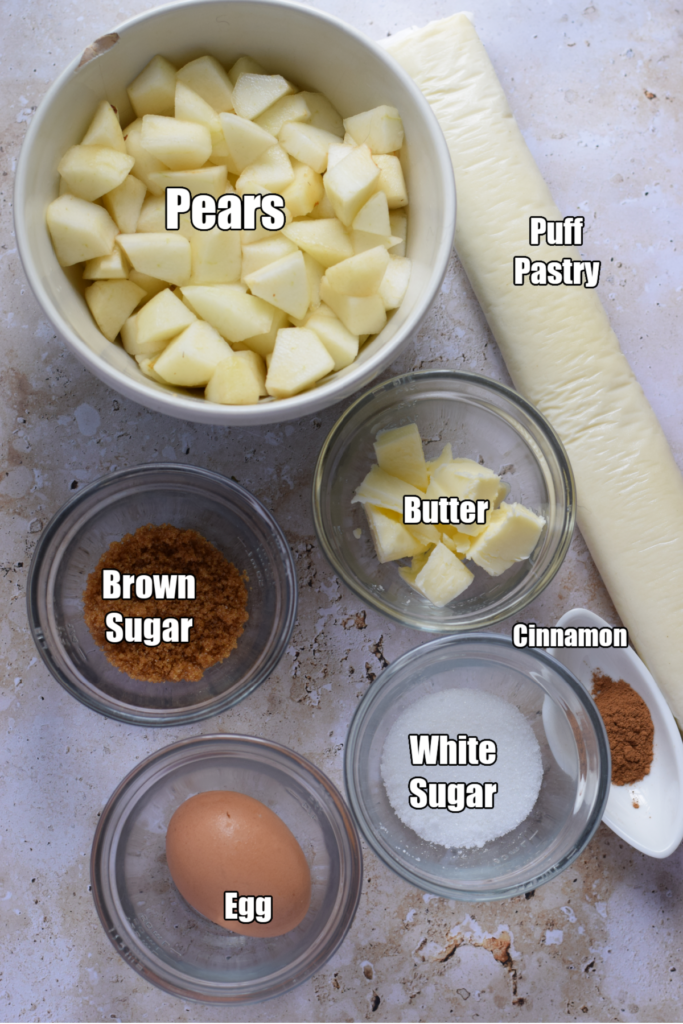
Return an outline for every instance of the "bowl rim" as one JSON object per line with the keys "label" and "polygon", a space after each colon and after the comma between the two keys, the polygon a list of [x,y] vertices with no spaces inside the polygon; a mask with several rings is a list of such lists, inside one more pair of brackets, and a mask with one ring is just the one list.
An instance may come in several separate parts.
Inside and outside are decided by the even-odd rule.
{"label": "bowl rim", "polygon": [[[576,522],[576,486],[571,464],[563,444],[556,431],[539,410],[512,388],[480,374],[452,369],[430,369],[413,371],[393,377],[374,385],[357,397],[341,414],[323,442],[315,468],[311,493],[315,532],[324,554],[334,571],[354,594],[383,615],[401,624],[424,632],[454,635],[491,626],[519,612],[539,596],[552,580],[562,565],[570,545]],[[521,594],[511,603],[502,605],[497,611],[484,612],[444,629],[444,623],[431,622],[417,614],[400,613],[384,602],[381,598],[358,583],[343,561],[338,559],[328,538],[321,510],[321,496],[328,454],[347,424],[358,412],[371,403],[380,392],[403,388],[414,382],[431,379],[467,382],[501,395],[524,412],[541,430],[555,454],[567,497],[559,543],[545,571],[527,593]]]}
{"label": "bowl rim", "polygon": [[[127,398],[156,411],[181,419],[218,425],[250,426],[286,421],[317,412],[348,397],[377,376],[395,357],[425,319],[443,282],[453,244],[456,210],[455,180],[450,170],[451,162],[445,137],[429,104],[408,74],[388,53],[354,27],[327,12],[290,0],[248,0],[253,6],[286,8],[327,24],[351,37],[356,43],[369,52],[410,92],[429,130],[435,151],[435,160],[442,167],[445,186],[439,227],[441,238],[429,283],[401,330],[365,362],[358,364],[349,372],[291,398],[261,402],[251,406],[224,406],[173,392],[157,390],[132,378],[103,360],[78,335],[56,306],[34,265],[25,216],[26,205],[30,200],[26,186],[29,155],[54,102],[64,84],[80,68],[82,56],[78,54],[47,89],[29,126],[20,151],[14,182],[13,215],[17,247],[27,280],[42,310],[78,360],[99,379]],[[139,14],[119,24],[110,34],[121,36],[143,22],[161,17],[168,11],[183,7],[197,7],[197,0],[175,0]],[[223,5],[244,0],[199,0],[204,4]]]}
{"label": "bowl rim", "polygon": [[509,885],[502,889],[481,891],[451,887],[432,882],[425,888],[426,880],[417,873],[393,860],[377,839],[356,790],[353,758],[364,721],[383,688],[390,684],[397,673],[429,652],[447,647],[456,647],[466,643],[487,644],[517,650],[512,643],[512,638],[499,633],[471,632],[437,638],[408,651],[384,669],[358,704],[348,731],[344,757],[344,782],[349,806],[363,837],[377,857],[398,876],[420,889],[444,898],[465,902],[493,902],[524,894],[551,880],[572,864],[590,842],[601,823],[610,790],[611,766],[610,748],[604,724],[592,698],[576,677],[564,665],[542,648],[524,648],[524,653],[531,656],[550,668],[565,681],[583,706],[593,726],[599,753],[600,769],[596,797],[586,825],[580,838],[555,865],[523,884]]}
{"label": "bowl rim", "polygon": [[[363,857],[360,837],[355,820],[338,789],[322,769],[296,751],[273,740],[239,733],[200,734],[177,741],[154,752],[132,768],[114,789],[99,817],[91,848],[90,861],[90,880],[96,912],[106,935],[117,952],[137,974],[156,987],[174,996],[208,1004],[239,1004],[259,1002],[283,995],[304,982],[323,967],[340,947],[353,923],[362,893],[363,873]],[[110,874],[108,861],[103,861],[107,826],[120,800],[145,771],[156,763],[190,748],[200,749],[217,743],[229,749],[234,742],[250,745],[257,755],[259,749],[266,748],[294,763],[302,774],[309,774],[330,798],[350,846],[348,890],[338,931],[328,943],[320,949],[294,981],[281,980],[273,991],[266,991],[254,996],[242,992],[230,994],[201,994],[161,978],[151,968],[141,961],[127,943],[133,932],[124,937],[118,934],[115,920],[102,896],[102,878]],[[114,880],[111,885],[113,893],[117,891]],[[221,988],[217,983],[210,987]],[[120,820],[116,832],[120,832]]]}
{"label": "bowl rim", "polygon": [[[64,503],[51,518],[41,534],[31,559],[26,583],[26,606],[29,629],[38,653],[53,678],[73,697],[90,709],[110,719],[144,727],[167,727],[191,724],[222,713],[242,701],[270,677],[285,653],[295,625],[298,605],[298,582],[293,554],[285,534],[272,514],[255,495],[242,485],[214,471],[182,463],[161,462],[140,464],[105,474],[89,484]],[[197,705],[168,710],[148,709],[118,701],[112,705],[105,704],[74,682],[55,660],[47,643],[41,621],[38,589],[41,571],[56,535],[84,500],[106,487],[169,470],[202,480],[211,480],[225,490],[235,493],[259,513],[270,534],[276,538],[287,599],[282,631],[273,646],[272,656],[250,682],[236,693],[226,693]]]}

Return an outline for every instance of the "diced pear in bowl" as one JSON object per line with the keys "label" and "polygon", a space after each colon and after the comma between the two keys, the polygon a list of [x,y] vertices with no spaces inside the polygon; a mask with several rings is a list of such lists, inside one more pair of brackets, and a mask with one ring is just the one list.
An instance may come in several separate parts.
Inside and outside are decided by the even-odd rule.
{"label": "diced pear in bowl", "polygon": [[339,142],[338,137],[329,132],[310,124],[298,122],[286,122],[279,133],[278,137],[280,144],[289,155],[306,164],[321,175],[327,169],[328,161],[328,151],[331,145]]}
{"label": "diced pear in bowl", "polygon": [[126,154],[126,147],[118,116],[113,106],[106,100],[102,100],[98,106],[92,121],[82,140],[81,145],[90,146],[101,146],[121,152]]}
{"label": "diced pear in bowl", "polygon": [[380,333],[387,321],[386,312],[378,294],[363,297],[344,295],[334,290],[324,276],[321,281],[320,292],[322,301],[328,305],[351,333],[360,336]]}
{"label": "diced pear in bowl", "polygon": [[164,289],[169,287],[169,283],[132,269],[129,272],[128,279],[134,282],[146,292],[146,299],[142,301],[147,301]]}
{"label": "diced pear in bowl", "polygon": [[58,261],[61,266],[65,267],[100,256],[107,255],[112,252],[119,229],[106,210],[94,204],[68,194],[59,197],[49,204],[47,211],[47,223]]}
{"label": "diced pear in bowl", "polygon": [[275,308],[271,327],[267,332],[247,338],[245,341],[238,344],[258,354],[264,359],[273,351],[278,331],[286,327],[290,326],[288,315],[283,311]]}
{"label": "diced pear in bowl", "polygon": [[282,75],[270,75],[246,73],[239,77],[234,87],[232,99],[235,113],[248,120],[253,120],[284,96],[295,91],[293,86]]}
{"label": "diced pear in bowl", "polygon": [[490,515],[487,527],[473,542],[467,554],[467,558],[473,561],[492,576],[500,575],[517,562],[528,558],[535,548],[546,521],[521,504],[516,503],[504,504]]}
{"label": "diced pear in bowl", "polygon": [[391,253],[395,245],[400,242],[400,238],[393,236],[380,236],[373,233],[352,229],[350,232],[350,237],[353,249],[356,255],[367,251],[381,245]]}
{"label": "diced pear in bowl", "polygon": [[407,557],[411,557],[424,551],[427,545],[421,543],[408,531],[403,523],[399,514],[366,503],[364,507],[378,560],[382,564]]}
{"label": "diced pear in bowl", "polygon": [[[398,157],[394,155],[373,155],[373,161],[380,171],[378,188],[386,194],[390,211],[391,210],[406,206],[408,202],[408,197],[402,168]],[[392,231],[395,235],[397,232]]]}
{"label": "diced pear in bowl", "polygon": [[375,464],[356,490],[351,503],[369,503],[385,509],[389,509],[402,515],[405,495],[417,496],[422,500],[425,496],[425,492],[414,486],[388,473]]}
{"label": "diced pear in bowl", "polygon": [[153,367],[154,365],[155,356],[136,355],[135,360],[143,374],[150,379],[158,383],[166,385],[166,383],[161,376],[156,373]]}
{"label": "diced pear in bowl", "polygon": [[279,233],[277,237],[245,246],[242,255],[242,269],[241,273],[242,281],[247,276],[263,267],[297,251],[297,245]]}
{"label": "diced pear in bowl", "polygon": [[310,304],[310,292],[304,257],[300,250],[264,266],[244,278],[244,282],[252,293],[291,315],[299,318],[304,316]]}
{"label": "diced pear in bowl", "polygon": [[83,273],[84,280],[122,280],[128,278],[128,262],[120,249],[116,245],[111,254],[93,258],[86,262]]}
{"label": "diced pear in bowl", "polygon": [[342,295],[357,296],[369,296],[378,293],[390,261],[389,253],[381,245],[360,254],[355,255],[327,269],[325,278],[331,288]]}
{"label": "diced pear in bowl", "polygon": [[172,340],[154,362],[154,370],[167,382],[178,386],[195,387],[203,387],[207,385],[215,369],[222,360],[231,356],[232,351],[229,345],[214,328],[204,321],[196,320],[180,334]]}
{"label": "diced pear in bowl", "polygon": [[239,174],[248,166],[256,161],[272,146],[277,145],[277,139],[263,128],[234,114],[228,113],[221,113],[220,118],[224,136],[229,155],[227,162],[227,168],[230,173]]}
{"label": "diced pear in bowl", "polygon": [[126,153],[100,146],[84,145],[69,148],[60,161],[58,167],[58,171],[64,180],[71,194],[88,201],[94,201],[121,184],[134,166],[134,159]]}
{"label": "diced pear in bowl", "polygon": [[190,235],[191,259],[191,272],[190,285],[230,283],[237,282],[240,277],[242,265],[242,251],[238,231],[222,231],[216,227],[207,231],[193,230]]}
{"label": "diced pear in bowl", "polygon": [[266,388],[269,394],[276,398],[287,398],[299,393],[314,384],[333,370],[334,361],[314,331],[303,328],[284,328],[278,332],[266,379]]}
{"label": "diced pear in bowl", "polygon": [[255,162],[247,166],[239,177],[235,186],[236,190],[241,196],[247,193],[255,193],[259,187],[265,188],[268,192],[280,194],[294,181],[295,176],[289,156],[280,145],[275,145],[266,150]]}
{"label": "diced pear in bowl", "polygon": [[234,87],[240,76],[246,74],[258,74],[267,75],[266,70],[256,61],[248,55],[243,55],[232,65],[228,72],[229,78]]}
{"label": "diced pear in bowl", "polygon": [[379,289],[379,294],[386,310],[391,310],[399,307],[407,291],[411,273],[411,261],[404,257],[392,256],[386,270]]}
{"label": "diced pear in bowl", "polygon": [[170,289],[165,289],[153,297],[145,304],[137,315],[137,327],[135,341],[127,351],[133,355],[149,355],[160,350],[174,337],[182,332],[198,318]]}
{"label": "diced pear in bowl", "polygon": [[224,142],[221,123],[217,112],[202,96],[180,80],[176,80],[175,98],[175,116],[179,121],[192,122],[204,125],[210,132],[213,147]]}
{"label": "diced pear in bowl", "polygon": [[128,95],[136,115],[139,118],[147,114],[173,115],[174,105],[176,77],[176,68],[164,56],[156,55],[131,84],[128,88]]}
{"label": "diced pear in bowl", "polygon": [[299,93],[292,95],[286,95],[279,99],[260,115],[253,119],[255,124],[277,137],[284,124],[290,121],[303,122],[310,121],[311,114],[303,94]]}
{"label": "diced pear in bowl", "polygon": [[206,126],[194,122],[180,121],[172,117],[148,114],[142,118],[141,144],[144,149],[172,170],[188,170],[202,167],[210,157],[212,150],[211,134]]}
{"label": "diced pear in bowl", "polygon": [[378,187],[380,171],[373,161],[369,148],[364,144],[354,149],[341,161],[328,171],[324,179],[325,190],[335,211],[336,215],[345,226],[350,226],[358,213]]}
{"label": "diced pear in bowl", "polygon": [[113,219],[122,233],[132,234],[136,232],[139,218],[146,194],[146,186],[142,181],[129,173],[122,183],[102,197],[102,203]]}
{"label": "diced pear in bowl", "polygon": [[85,299],[102,334],[110,341],[114,341],[123,325],[145,294],[144,290],[128,280],[99,280],[85,290]]}
{"label": "diced pear in bowl", "polygon": [[341,222],[336,218],[294,221],[283,228],[283,234],[292,241],[301,249],[309,254],[326,268],[354,255],[351,242]]}
{"label": "diced pear in bowl", "polygon": [[315,126],[342,138],[344,134],[343,121],[337,110],[323,94],[305,91],[300,94],[305,101],[310,112],[310,122]]}
{"label": "diced pear in bowl", "polygon": [[359,145],[366,144],[374,154],[391,154],[401,149],[404,138],[404,133],[402,121],[398,111],[394,106],[382,105],[367,111],[346,118],[343,123],[345,131],[350,134]]}
{"label": "diced pear in bowl", "polygon": [[333,359],[335,371],[342,369],[352,363],[358,354],[359,346],[358,336],[351,334],[331,310],[327,312],[314,312],[305,322],[306,327],[315,332]]}
{"label": "diced pear in bowl", "polygon": [[209,56],[203,56],[188,63],[178,70],[177,79],[200,96],[217,112],[227,112],[233,110],[232,96],[233,86],[227,72],[215,57]]}
{"label": "diced pear in bowl", "polygon": [[165,196],[161,195],[148,195],[145,198],[141,208],[136,231],[139,233],[159,233],[166,231],[165,222]]}
{"label": "diced pear in bowl", "polygon": [[262,358],[252,351],[234,352],[218,364],[205,390],[207,400],[221,404],[255,404],[265,393],[265,365]]}
{"label": "diced pear in bowl", "polygon": [[359,211],[353,221],[352,226],[354,230],[376,235],[385,238],[392,235],[387,195],[382,191],[374,193]]}
{"label": "diced pear in bowl", "polygon": [[135,161],[132,172],[138,179],[144,182],[148,189],[157,195],[161,195],[156,185],[151,185],[149,179],[150,174],[168,169],[162,162],[142,147],[142,119],[140,118],[129,125],[123,132],[127,152]]}
{"label": "diced pear in bowl", "polygon": [[160,197],[164,202],[164,229],[165,227],[165,189],[171,187],[183,187],[188,188],[193,196],[204,194],[210,195],[217,199],[227,191],[228,180],[226,166],[207,166],[186,170],[167,170],[150,173],[148,177],[150,187],[160,191]]}
{"label": "diced pear in bowl", "polygon": [[183,296],[187,298],[198,315],[209,323],[228,341],[232,343],[240,342],[257,335],[263,334],[270,330],[274,314],[274,307],[260,298],[246,293],[238,283],[237,284],[191,286],[183,287]]}
{"label": "diced pear in bowl", "polygon": [[293,179],[284,189],[281,193],[293,218],[304,217],[308,215],[322,199],[324,195],[324,189],[322,176],[307,165],[293,158],[290,162],[293,170]]}
{"label": "diced pear in bowl", "polygon": [[163,232],[148,232],[150,233],[119,234],[116,240],[136,270],[179,286],[189,283],[191,273],[191,249],[189,241],[182,235]]}
{"label": "diced pear in bowl", "polygon": [[329,146],[327,168],[329,170],[346,157],[356,147],[340,142],[338,142]]}
{"label": "diced pear in bowl", "polygon": [[380,432],[374,444],[378,466],[384,471],[415,487],[422,492],[426,492],[428,484],[428,476],[419,429],[415,423]]}

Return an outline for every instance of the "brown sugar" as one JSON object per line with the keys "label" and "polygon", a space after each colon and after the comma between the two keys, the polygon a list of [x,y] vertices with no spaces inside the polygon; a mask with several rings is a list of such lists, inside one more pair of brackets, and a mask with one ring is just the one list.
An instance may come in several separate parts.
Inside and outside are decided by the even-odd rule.
{"label": "brown sugar", "polygon": [[596,670],[593,674],[593,697],[604,722],[609,740],[612,760],[612,783],[616,785],[629,785],[641,780],[649,773],[653,756],[654,727],[649,709],[644,701],[628,683],[622,680],[616,681]]}
{"label": "brown sugar", "polygon": [[[235,647],[248,619],[246,579],[212,544],[194,530],[182,530],[167,524],[160,526],[149,524],[111,544],[88,579],[84,597],[84,618],[95,641],[115,667],[136,679],[155,683],[169,681],[199,681],[207,668],[226,658]],[[153,596],[145,600],[133,596],[128,599],[103,599],[102,594],[102,573],[103,569],[116,569],[123,575],[192,574],[197,582],[195,599],[159,599]],[[113,610],[126,617],[193,618],[189,642],[181,643],[162,642],[153,647],[124,640],[115,644],[106,639],[105,616]]]}

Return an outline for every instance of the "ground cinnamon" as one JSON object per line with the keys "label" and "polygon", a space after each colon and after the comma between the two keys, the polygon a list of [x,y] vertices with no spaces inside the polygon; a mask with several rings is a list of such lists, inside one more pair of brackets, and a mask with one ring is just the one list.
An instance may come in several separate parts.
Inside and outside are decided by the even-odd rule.
{"label": "ground cinnamon", "polygon": [[[236,645],[247,620],[247,591],[243,575],[208,541],[194,530],[182,530],[167,524],[160,526],[149,524],[111,544],[88,579],[84,597],[84,616],[94,640],[103,650],[111,663],[134,679],[150,682],[181,681],[199,681],[206,668],[226,658]],[[193,600],[150,599],[105,600],[102,595],[102,572],[104,568],[118,570],[123,574],[193,574],[196,580],[196,596]],[[106,638],[105,616],[112,611],[117,611],[128,617],[191,617],[194,623],[187,643],[161,643],[153,647],[125,641],[111,643]]]}
{"label": "ground cinnamon", "polygon": [[631,686],[623,680],[616,681],[596,670],[593,674],[593,697],[604,722],[609,740],[612,760],[612,783],[616,785],[629,785],[641,780],[649,773],[653,756],[654,725],[647,705]]}

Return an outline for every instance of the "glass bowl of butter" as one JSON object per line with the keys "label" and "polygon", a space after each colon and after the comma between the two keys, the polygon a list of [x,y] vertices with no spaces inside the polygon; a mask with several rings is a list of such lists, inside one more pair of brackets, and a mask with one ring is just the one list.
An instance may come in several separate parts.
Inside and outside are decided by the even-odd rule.
{"label": "glass bowl of butter", "polygon": [[324,553],[341,579],[369,606],[409,627],[432,632],[453,633],[488,627],[520,611],[540,594],[558,571],[569,547],[575,522],[575,486],[567,454],[551,426],[536,409],[508,387],[479,375],[451,370],[428,370],[396,377],[366,391],[341,416],[322,446],[313,481],[313,508],[316,531]]}

